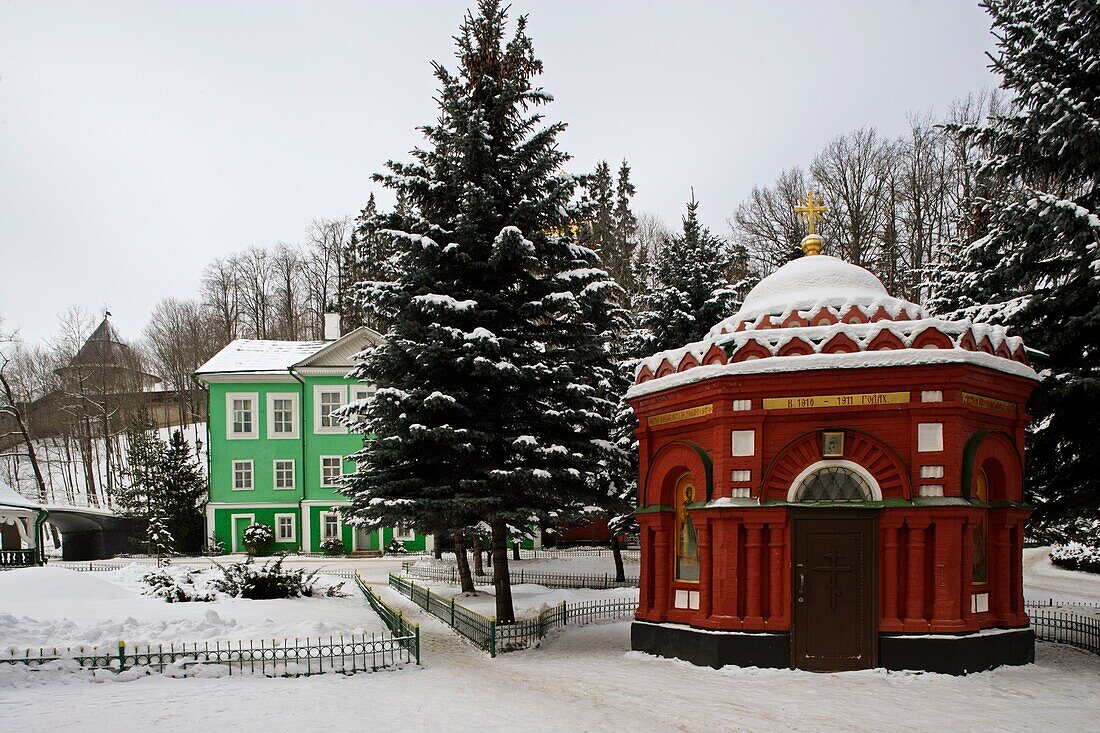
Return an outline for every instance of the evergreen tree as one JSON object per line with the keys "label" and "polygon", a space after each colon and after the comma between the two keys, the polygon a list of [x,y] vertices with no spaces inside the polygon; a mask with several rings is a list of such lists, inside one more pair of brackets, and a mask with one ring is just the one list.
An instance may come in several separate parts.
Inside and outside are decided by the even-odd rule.
{"label": "evergreen tree", "polygon": [[1095,454],[1095,437],[1100,431],[1100,183],[1100,35],[1100,6],[1092,0],[1031,1],[1027,0],[988,0],[983,4],[992,16],[1000,50],[992,66],[1003,77],[1002,86],[1014,95],[1012,108],[983,127],[964,128],[957,131],[990,154],[977,172],[989,195],[979,215],[988,221],[988,233],[963,249],[937,273],[936,305],[942,312],[1004,324],[1046,355],[1035,359],[1048,373],[1031,400],[1030,410],[1034,418],[1028,437],[1027,497],[1036,507],[1033,529],[1072,532],[1100,516],[1100,476],[1087,458]]}
{"label": "evergreen tree", "polygon": [[206,482],[196,456],[180,430],[174,430],[160,459],[160,495],[157,500],[163,508],[164,519],[178,549],[185,552],[198,552],[203,546],[204,519],[202,507],[206,492]]}
{"label": "evergreen tree", "polygon": [[135,519],[136,526],[132,539],[139,542],[144,540],[154,503],[158,501],[163,491],[161,463],[165,448],[163,442],[157,435],[156,426],[145,409],[141,408],[133,413],[128,423],[126,432],[127,465],[123,485],[116,488],[115,499],[119,514]]}
{"label": "evergreen tree", "polygon": [[395,212],[375,218],[376,229],[386,231],[398,253],[390,260],[392,280],[368,283],[362,287],[374,310],[393,315],[384,344],[373,349],[355,375],[378,386],[374,397],[365,403],[359,428],[378,437],[356,457],[359,467],[344,490],[367,525],[409,523],[422,531],[467,530],[485,519],[491,528],[498,622],[514,621],[508,574],[507,541],[511,530],[595,503],[593,473],[599,470],[601,437],[606,442],[610,429],[609,401],[583,372],[606,350],[591,314],[610,308],[616,290],[591,249],[577,245],[568,236],[575,180],[559,172],[569,157],[556,146],[562,123],[546,124],[534,110],[552,99],[533,83],[542,70],[521,16],[508,40],[505,10],[497,0],[481,0],[477,16],[467,15],[456,37],[458,72],[435,64],[440,112],[437,123],[421,128],[429,144],[413,152],[413,163],[388,162],[389,173],[375,177],[406,202]]}
{"label": "evergreen tree", "polygon": [[168,528],[164,515],[156,509],[149,516],[145,536],[145,541],[147,554],[156,556],[158,567],[170,564],[170,558],[175,549],[175,540]]}
{"label": "evergreen tree", "polygon": [[641,285],[636,276],[639,245],[638,232],[638,222],[630,206],[630,202],[637,191],[630,179],[630,168],[628,162],[624,159],[621,164],[617,175],[615,206],[613,214],[617,240],[622,248],[613,267],[609,265],[608,269],[613,278],[625,289],[629,297],[636,295],[640,290]]}
{"label": "evergreen tree", "polygon": [[647,354],[678,347],[702,338],[713,325],[735,311],[746,282],[740,278],[734,286],[730,281],[730,275],[739,271],[743,279],[748,260],[743,248],[732,246],[702,226],[698,219],[698,203],[693,196],[684,218],[682,234],[667,239],[658,250],[654,259],[652,274],[654,286],[638,298],[639,343],[634,346],[638,354]]}

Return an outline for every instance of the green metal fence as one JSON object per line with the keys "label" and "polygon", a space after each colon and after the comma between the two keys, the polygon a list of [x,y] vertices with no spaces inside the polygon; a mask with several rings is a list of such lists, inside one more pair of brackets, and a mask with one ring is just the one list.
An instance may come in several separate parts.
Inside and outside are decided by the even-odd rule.
{"label": "green metal fence", "polygon": [[32,649],[0,651],[0,663],[21,664],[37,667],[46,665],[63,666],[70,664],[89,669],[108,669],[119,672],[136,667],[148,668],[161,672],[170,667],[183,671],[194,665],[215,665],[227,669],[229,674],[259,674],[267,676],[298,676],[337,672],[352,673],[393,667],[419,660],[412,650],[418,647],[418,636],[405,638],[380,634],[353,633],[314,638],[128,645],[121,640],[116,648],[94,647],[43,647]]}
{"label": "green metal fence", "polygon": [[[512,585],[531,583],[553,588],[572,588],[605,589],[625,587],[638,587],[639,581],[638,577],[628,577],[621,581],[617,581],[612,574],[579,574],[544,572],[534,572],[520,568],[510,571]],[[457,567],[437,566],[419,566],[414,562],[408,561],[401,564],[404,574],[414,579],[440,581],[456,585],[460,583]],[[479,576],[473,575],[475,584],[492,584],[492,576]]]}
{"label": "green metal fence", "polygon": [[381,598],[366,582],[356,570],[353,576],[356,584],[370,605],[394,635],[394,639],[405,641],[410,654],[412,654],[417,664],[420,664],[421,652],[419,623],[406,621],[401,610],[395,610],[388,606]]}
{"label": "green metal fence", "polygon": [[454,599],[439,595],[398,575],[389,574],[389,585],[420,607],[452,628],[461,636],[492,656],[533,646],[551,631],[571,623],[582,625],[597,620],[632,616],[637,608],[637,601],[630,599],[595,600],[571,604],[564,602],[533,617],[518,619],[512,624],[499,624],[495,617],[486,617],[456,603]]}

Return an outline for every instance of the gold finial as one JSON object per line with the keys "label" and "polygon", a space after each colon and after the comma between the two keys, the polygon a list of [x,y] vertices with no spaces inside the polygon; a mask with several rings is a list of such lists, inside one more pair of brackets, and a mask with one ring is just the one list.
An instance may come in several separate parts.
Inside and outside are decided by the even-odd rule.
{"label": "gold finial", "polygon": [[802,240],[802,247],[804,254],[808,256],[819,254],[824,240],[816,232],[815,222],[821,214],[829,209],[823,205],[823,200],[816,198],[811,188],[807,193],[804,201],[799,205],[794,207],[795,212],[808,223],[808,235]]}

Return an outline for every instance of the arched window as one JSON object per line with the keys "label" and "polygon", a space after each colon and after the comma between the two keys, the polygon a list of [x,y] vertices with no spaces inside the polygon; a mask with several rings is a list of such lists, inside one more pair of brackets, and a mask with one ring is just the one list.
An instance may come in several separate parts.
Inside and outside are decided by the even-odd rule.
{"label": "arched window", "polygon": [[695,501],[695,486],[693,476],[689,473],[683,475],[677,482],[675,491],[676,507],[676,540],[675,576],[678,581],[699,581],[698,539],[694,523],[687,511],[687,505]]}
{"label": "arched window", "polygon": [[865,478],[852,469],[838,465],[830,465],[818,469],[803,478],[795,493],[795,501],[808,503],[819,502],[860,502],[873,500],[874,493]]}
{"label": "arched window", "polygon": [[[971,525],[972,545],[972,584],[982,584],[988,582],[987,529],[987,513],[983,511],[980,521]],[[989,497],[989,478],[984,468],[979,467],[974,473],[971,501],[983,504],[987,504]]]}

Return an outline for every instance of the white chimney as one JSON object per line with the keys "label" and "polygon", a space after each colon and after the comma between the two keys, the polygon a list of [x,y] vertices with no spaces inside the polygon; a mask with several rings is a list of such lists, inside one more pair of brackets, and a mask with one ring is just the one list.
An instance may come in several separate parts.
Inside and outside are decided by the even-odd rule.
{"label": "white chimney", "polygon": [[341,335],[340,328],[340,314],[335,312],[326,312],[324,315],[324,339],[327,341],[333,341],[339,339]]}

